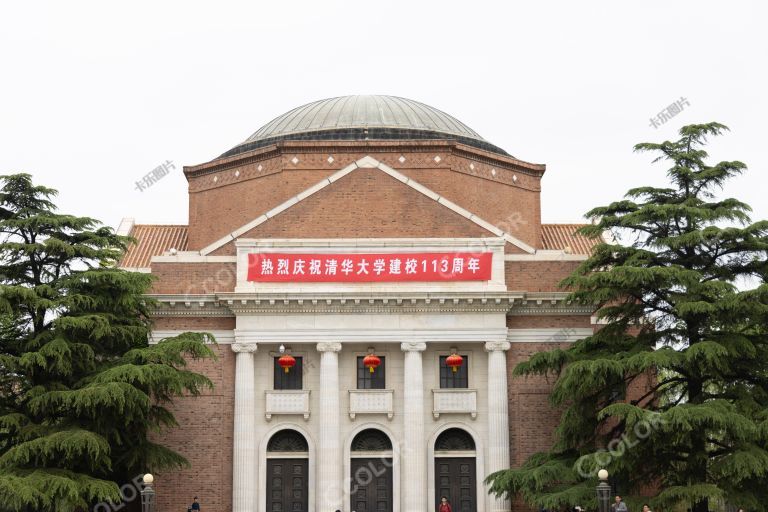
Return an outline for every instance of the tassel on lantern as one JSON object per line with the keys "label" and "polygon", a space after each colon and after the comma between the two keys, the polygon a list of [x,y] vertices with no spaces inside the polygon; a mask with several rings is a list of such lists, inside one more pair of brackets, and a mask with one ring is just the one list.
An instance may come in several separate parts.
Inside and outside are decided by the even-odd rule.
{"label": "tassel on lantern", "polygon": [[364,366],[368,368],[370,373],[374,373],[375,369],[381,364],[381,359],[377,356],[372,353],[366,356],[363,360]]}
{"label": "tassel on lantern", "polygon": [[285,373],[289,373],[290,369],[295,366],[296,362],[295,358],[290,355],[282,355],[278,360],[278,364],[283,368]]}

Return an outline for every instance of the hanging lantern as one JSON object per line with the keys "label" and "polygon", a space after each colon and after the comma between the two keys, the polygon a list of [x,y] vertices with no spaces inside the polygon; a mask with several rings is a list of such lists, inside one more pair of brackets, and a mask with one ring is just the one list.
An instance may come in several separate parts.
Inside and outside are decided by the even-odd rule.
{"label": "hanging lantern", "polygon": [[278,360],[278,364],[283,368],[285,373],[289,373],[290,369],[296,365],[296,359],[292,356],[288,354],[281,356]]}
{"label": "hanging lantern", "polygon": [[452,372],[456,373],[463,364],[463,358],[455,352],[446,358],[446,365],[452,369]]}
{"label": "hanging lantern", "polygon": [[373,353],[369,353],[363,360],[363,363],[365,367],[369,369],[370,373],[374,373],[374,371],[381,363],[381,359]]}

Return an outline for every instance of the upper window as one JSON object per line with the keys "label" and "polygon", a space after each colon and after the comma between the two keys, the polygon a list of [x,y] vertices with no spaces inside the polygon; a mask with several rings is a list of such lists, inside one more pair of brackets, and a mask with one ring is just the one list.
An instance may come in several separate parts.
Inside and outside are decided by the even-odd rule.
{"label": "upper window", "polygon": [[288,373],[278,364],[279,357],[274,357],[274,390],[299,390],[303,389],[303,381],[302,376],[303,372],[302,357],[295,357],[296,362],[295,366],[290,369]]}
{"label": "upper window", "polygon": [[471,436],[464,430],[457,428],[449,428],[439,435],[435,443],[435,451],[462,451],[475,450],[475,443]]}
{"label": "upper window", "polygon": [[364,356],[359,356],[357,359],[357,389],[385,389],[385,357],[380,356],[380,365],[371,373],[369,368],[366,368],[363,363]]}
{"label": "upper window", "polygon": [[270,439],[267,446],[267,452],[308,452],[308,445],[306,440],[303,435],[296,431],[291,429],[286,429],[275,433]]}
{"label": "upper window", "polygon": [[357,434],[353,440],[351,446],[351,451],[383,451],[392,450],[392,443],[388,436],[383,432],[379,430],[370,428],[372,429],[366,429]]}
{"label": "upper window", "polygon": [[446,363],[447,356],[440,356],[439,360],[440,368],[440,388],[446,389],[455,388],[468,388],[468,356],[462,354],[463,364],[454,372],[452,368],[448,367]]}

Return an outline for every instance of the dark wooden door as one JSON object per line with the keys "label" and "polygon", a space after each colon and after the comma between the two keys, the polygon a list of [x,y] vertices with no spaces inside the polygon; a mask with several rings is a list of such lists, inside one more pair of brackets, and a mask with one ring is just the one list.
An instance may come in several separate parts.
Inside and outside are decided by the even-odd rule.
{"label": "dark wooden door", "polygon": [[435,459],[435,492],[436,506],[434,510],[438,510],[441,496],[447,496],[454,512],[476,512],[477,507],[475,457],[442,457]]}
{"label": "dark wooden door", "polygon": [[393,493],[392,458],[351,458],[351,477],[350,508],[356,512],[393,512]]}
{"label": "dark wooden door", "polygon": [[267,459],[267,512],[308,512],[308,459]]}

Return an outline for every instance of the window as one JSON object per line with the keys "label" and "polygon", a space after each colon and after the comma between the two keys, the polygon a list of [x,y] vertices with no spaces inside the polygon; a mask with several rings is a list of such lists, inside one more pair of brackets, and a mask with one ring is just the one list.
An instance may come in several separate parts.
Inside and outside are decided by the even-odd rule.
{"label": "window", "polygon": [[270,452],[308,452],[308,445],[306,440],[302,434],[294,430],[286,429],[278,432],[273,435],[268,442],[267,451]]}
{"label": "window", "polygon": [[301,390],[303,387],[302,376],[303,372],[302,357],[295,357],[296,362],[295,366],[286,374],[284,370],[278,363],[279,357],[274,357],[274,390]]}
{"label": "window", "polygon": [[435,451],[466,451],[475,450],[475,443],[471,436],[464,430],[457,428],[450,428],[441,433],[435,443]]}
{"label": "window", "polygon": [[385,389],[385,357],[379,356],[381,363],[372,374],[369,368],[366,368],[363,363],[364,356],[359,356],[357,359],[357,389]]}
{"label": "window", "polygon": [[351,451],[387,451],[392,450],[392,443],[388,436],[382,431],[375,429],[366,429],[356,435],[351,444]]}
{"label": "window", "polygon": [[440,356],[439,360],[440,368],[440,388],[446,389],[459,388],[468,388],[468,365],[469,363],[468,356],[462,354],[463,362],[462,366],[458,368],[456,372],[446,365],[446,360],[448,356]]}

